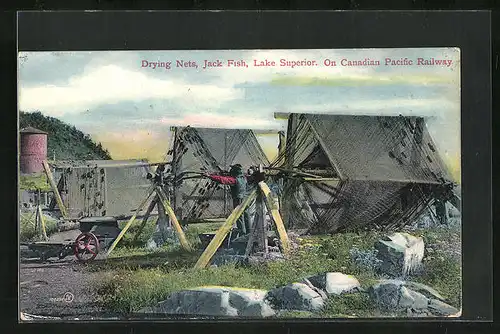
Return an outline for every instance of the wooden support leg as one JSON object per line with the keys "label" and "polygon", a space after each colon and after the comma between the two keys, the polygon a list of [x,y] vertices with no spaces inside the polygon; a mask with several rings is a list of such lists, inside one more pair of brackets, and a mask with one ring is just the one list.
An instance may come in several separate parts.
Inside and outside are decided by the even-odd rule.
{"label": "wooden support leg", "polygon": [[63,218],[68,218],[67,210],[66,210],[56,184],[53,177],[52,173],[48,164],[47,161],[43,161],[43,167],[47,176],[50,185],[52,190],[54,193],[55,198]]}
{"label": "wooden support leg", "polygon": [[260,191],[257,195],[257,199],[255,205],[255,212],[253,225],[252,232],[249,239],[245,253],[245,256],[249,256],[253,251],[255,242],[257,245],[257,251],[262,251],[267,252],[267,235],[265,227],[265,207],[263,201],[263,197]]}
{"label": "wooden support leg", "polygon": [[289,240],[282,219],[273,199],[270,194],[271,193],[269,188],[265,182],[259,182],[259,186],[265,198],[265,204],[269,213],[271,213],[272,218],[277,228],[284,255],[288,254],[289,250]]}
{"label": "wooden support leg", "polygon": [[48,239],[46,232],[46,227],[42,212],[41,207],[39,204],[37,207],[39,220],[41,229],[41,232],[43,239],[47,241]]}
{"label": "wooden support leg", "polygon": [[145,226],[146,225],[151,213],[158,202],[158,197],[156,196],[150,204],[146,212],[142,222],[135,236],[134,237],[133,241],[136,242],[141,234]]}
{"label": "wooden support leg", "polygon": [[[256,210],[253,221],[252,226],[252,228],[245,252],[245,256],[249,256],[252,252],[254,248],[254,244],[257,239],[258,229],[259,226],[260,212]],[[258,205],[255,206],[258,207]]]}
{"label": "wooden support leg", "polygon": [[215,253],[222,243],[224,239],[232,228],[237,219],[242,215],[245,209],[256,196],[256,190],[253,190],[248,196],[240,205],[235,208],[220,228],[195,265],[195,268],[198,269],[205,268],[208,264]]}
{"label": "wooden support leg", "polygon": [[134,221],[138,214],[143,208],[149,200],[153,194],[155,190],[154,191],[154,187],[148,194],[141,204],[139,206],[134,214],[126,225],[121,231],[110,247],[107,252],[108,256],[114,249],[119,242],[130,227],[131,225]]}
{"label": "wooden support leg", "polygon": [[165,211],[169,216],[172,223],[173,224],[179,238],[179,240],[183,248],[188,251],[191,251],[191,248],[184,233],[180,224],[177,219],[173,210],[168,200],[166,195],[161,187],[156,187],[156,190],[161,203]]}
{"label": "wooden support leg", "polygon": [[37,236],[37,238],[40,234],[39,214],[38,207],[36,207],[34,212],[35,224],[35,232]]}

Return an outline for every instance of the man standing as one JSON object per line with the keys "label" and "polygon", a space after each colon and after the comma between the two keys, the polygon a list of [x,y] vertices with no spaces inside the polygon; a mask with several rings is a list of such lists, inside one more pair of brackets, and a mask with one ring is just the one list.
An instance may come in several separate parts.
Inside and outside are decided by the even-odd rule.
{"label": "man standing", "polygon": [[[243,173],[242,167],[240,164],[232,165],[228,176],[217,175],[211,174],[204,174],[205,176],[218,183],[226,185],[230,185],[232,199],[233,201],[233,209],[240,205],[247,194],[247,188],[248,182],[246,177]],[[237,221],[237,226],[239,231],[243,234],[249,234],[251,226],[251,221],[250,213],[246,209]]]}

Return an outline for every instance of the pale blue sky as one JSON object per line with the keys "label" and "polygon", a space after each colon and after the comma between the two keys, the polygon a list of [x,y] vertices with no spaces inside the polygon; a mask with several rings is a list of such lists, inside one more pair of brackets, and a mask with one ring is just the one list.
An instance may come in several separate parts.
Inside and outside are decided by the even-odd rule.
{"label": "pale blue sky", "polygon": [[[138,52],[126,51],[94,52],[21,53],[19,75],[20,110],[27,111],[39,110],[43,113],[63,120],[100,139],[126,132],[131,133],[130,138],[140,139],[143,132],[163,136],[171,125],[213,126],[234,128],[281,129],[286,123],[272,119],[274,111],[287,112],[385,115],[420,115],[433,117],[427,122],[431,133],[443,155],[458,156],[460,149],[460,56],[458,48],[436,49],[303,50],[185,51],[148,51]],[[280,58],[317,60],[322,66],[303,68],[214,68],[207,70],[192,68],[175,68],[175,60],[195,61],[200,65],[206,60],[244,59],[250,66],[253,59],[272,59],[278,62]],[[417,57],[454,60],[450,67],[436,66],[383,66],[386,56],[395,59],[406,57],[415,61]],[[342,67],[338,62],[343,58],[361,60],[368,58],[382,61],[380,67]],[[142,60],[172,62],[172,70],[141,68]],[[323,59],[337,60],[337,67],[322,67]],[[316,84],[307,83],[311,78],[322,80]]]}

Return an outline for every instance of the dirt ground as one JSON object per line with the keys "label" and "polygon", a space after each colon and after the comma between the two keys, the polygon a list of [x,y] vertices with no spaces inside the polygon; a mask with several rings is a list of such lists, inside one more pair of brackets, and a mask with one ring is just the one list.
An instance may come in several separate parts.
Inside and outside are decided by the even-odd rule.
{"label": "dirt ground", "polygon": [[[96,284],[107,272],[93,272],[86,270],[85,265],[77,262],[73,256],[69,256],[63,259],[52,258],[43,263],[38,259],[22,259],[20,263],[20,270],[19,279],[20,285],[19,300],[20,312],[36,315],[60,317],[66,319],[86,319],[105,316],[104,311],[98,306],[96,297],[93,291]],[[80,231],[68,231],[51,236],[50,241],[61,242],[75,239]]]}

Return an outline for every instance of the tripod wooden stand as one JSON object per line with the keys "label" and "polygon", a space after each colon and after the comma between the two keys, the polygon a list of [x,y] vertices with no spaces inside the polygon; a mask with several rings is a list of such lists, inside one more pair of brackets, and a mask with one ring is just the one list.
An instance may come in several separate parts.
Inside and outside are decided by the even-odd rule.
{"label": "tripod wooden stand", "polygon": [[[263,180],[258,183],[258,188],[251,191],[241,204],[235,208],[223,224],[196,263],[195,268],[200,269],[206,267],[229,233],[237,220],[254,199],[256,199],[257,209],[256,216],[247,246],[246,255],[248,255],[253,249],[255,242],[266,252],[267,250],[267,241],[265,221],[265,207],[270,214],[276,226],[281,244],[283,252],[286,256],[289,250],[289,240],[281,217],[277,206],[270,195],[271,192],[268,186]],[[262,166],[259,173],[263,175]]]}
{"label": "tripod wooden stand", "polygon": [[179,239],[181,245],[186,251],[191,251],[191,248],[188,242],[180,224],[175,215],[167,196],[160,185],[155,184],[141,204],[117,237],[107,251],[107,256],[111,253],[135,220],[140,211],[143,209],[153,195],[156,194],[149,206],[138,233],[140,233],[144,227],[152,211],[156,205],[161,206],[165,213],[166,212],[170,219]]}

